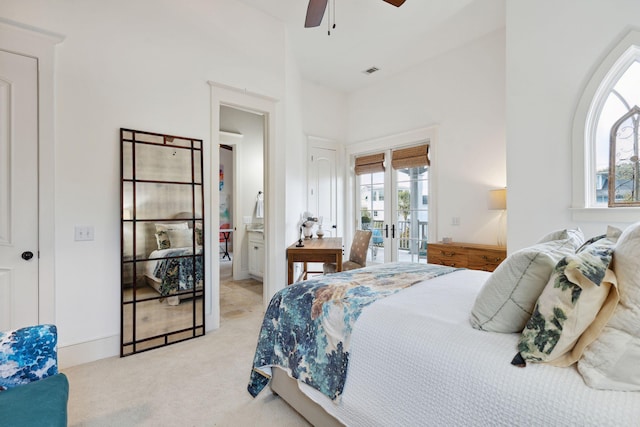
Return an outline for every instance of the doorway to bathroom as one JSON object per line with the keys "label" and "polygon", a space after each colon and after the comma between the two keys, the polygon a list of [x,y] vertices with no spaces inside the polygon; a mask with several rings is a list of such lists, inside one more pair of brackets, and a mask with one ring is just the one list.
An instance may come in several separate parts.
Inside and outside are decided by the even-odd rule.
{"label": "doorway to bathroom", "polygon": [[[262,304],[263,289],[262,285],[263,273],[262,269],[257,269],[255,265],[264,265],[255,261],[264,255],[264,203],[263,199],[264,177],[264,115],[221,104],[220,108],[219,181],[219,236],[218,234],[220,273],[220,308],[221,322],[243,316]],[[258,236],[262,242],[255,242]],[[261,245],[262,251],[257,250]]]}

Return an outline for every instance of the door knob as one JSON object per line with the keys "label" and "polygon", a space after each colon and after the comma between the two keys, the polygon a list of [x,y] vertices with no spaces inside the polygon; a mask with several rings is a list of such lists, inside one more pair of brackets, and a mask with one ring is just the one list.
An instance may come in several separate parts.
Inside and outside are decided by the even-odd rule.
{"label": "door knob", "polygon": [[29,260],[33,258],[34,254],[30,251],[26,251],[22,253],[21,256],[23,259],[28,261]]}

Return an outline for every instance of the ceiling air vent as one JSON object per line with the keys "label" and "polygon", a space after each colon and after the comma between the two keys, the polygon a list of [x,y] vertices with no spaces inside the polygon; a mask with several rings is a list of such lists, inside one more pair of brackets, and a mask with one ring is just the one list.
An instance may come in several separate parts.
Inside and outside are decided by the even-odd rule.
{"label": "ceiling air vent", "polygon": [[378,68],[374,66],[363,71],[363,73],[367,74],[369,75],[374,73],[380,70]]}

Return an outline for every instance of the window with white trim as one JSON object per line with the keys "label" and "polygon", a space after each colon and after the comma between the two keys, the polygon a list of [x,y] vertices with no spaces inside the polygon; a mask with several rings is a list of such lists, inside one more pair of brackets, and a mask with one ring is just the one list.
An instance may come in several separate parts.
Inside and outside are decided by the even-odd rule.
{"label": "window with white trim", "polygon": [[638,206],[640,202],[640,195],[637,190],[640,180],[638,156],[640,96],[640,57],[628,66],[624,72],[617,80],[606,96],[598,118],[594,143],[595,147],[595,186],[596,204],[612,206]]}
{"label": "window with white trim", "polygon": [[574,208],[603,208],[640,206],[640,172],[639,151],[640,127],[640,31],[631,31],[607,56],[599,66],[586,87],[578,106],[574,120]]}

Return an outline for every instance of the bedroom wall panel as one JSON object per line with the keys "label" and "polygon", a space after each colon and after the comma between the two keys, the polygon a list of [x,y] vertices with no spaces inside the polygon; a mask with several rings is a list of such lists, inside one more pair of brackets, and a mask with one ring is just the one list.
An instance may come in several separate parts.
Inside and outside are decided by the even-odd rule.
{"label": "bedroom wall panel", "polygon": [[[67,360],[78,363],[118,354],[119,316],[119,290],[112,285],[119,282],[119,158],[118,128],[131,127],[175,134],[204,136],[207,145],[210,133],[210,91],[206,80],[215,80],[281,99],[300,97],[297,87],[287,87],[285,67],[294,68],[292,63],[285,64],[287,53],[284,24],[235,0],[213,1],[195,0],[187,6],[173,2],[146,0],[134,2],[119,0],[107,3],[96,0],[81,2],[35,0],[30,2],[7,0],[2,2],[0,18],[67,36],[56,52],[55,144],[48,146],[55,154],[45,168],[55,170],[47,196],[55,199],[49,229],[54,230],[54,250],[55,294],[46,296],[56,303],[50,319],[59,326],[60,365],[64,368]],[[73,241],[73,229],[76,224],[93,225],[96,240],[81,243]],[[300,125],[282,120],[277,126],[298,129]],[[290,142],[284,137],[279,143],[285,153]],[[96,351],[88,350],[84,343],[96,343]],[[294,180],[305,174],[295,172],[289,178]],[[275,232],[283,234],[288,231],[281,225]],[[279,217],[276,224],[285,223]]]}
{"label": "bedroom wall panel", "polygon": [[[556,2],[552,0],[506,2],[507,18],[507,47],[506,58],[507,84],[507,165],[509,201],[508,246],[510,251],[524,247],[551,230],[579,225],[587,237],[604,233],[609,222],[603,214],[596,220],[574,222],[570,208],[572,200],[572,131],[574,114],[582,92],[596,68],[609,52],[627,33],[629,28],[640,28],[640,2],[620,0],[602,2],[586,2],[575,0]],[[612,222],[611,224],[623,228],[628,224]]]}
{"label": "bedroom wall panel", "polygon": [[[433,201],[438,220],[436,234],[438,241],[444,236],[451,237],[456,241],[491,244],[496,244],[499,214],[487,208],[488,190],[506,186],[505,99],[505,31],[498,30],[457,49],[450,51],[364,89],[355,92],[349,96],[349,143],[354,144],[394,135],[401,135],[414,130],[434,126],[438,129],[437,153],[433,153],[432,163],[433,171],[437,170],[437,200]],[[460,218],[459,225],[453,225],[453,217]]]}

